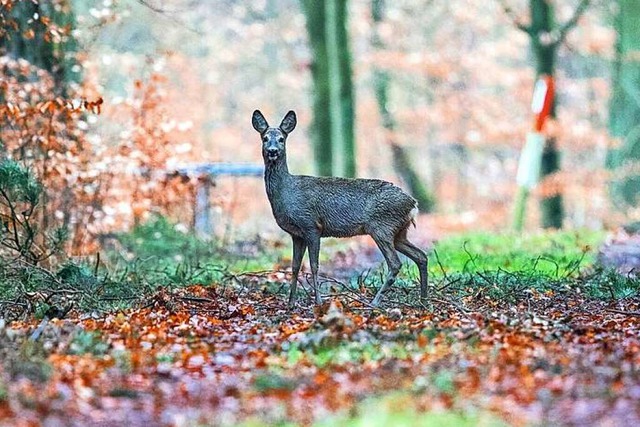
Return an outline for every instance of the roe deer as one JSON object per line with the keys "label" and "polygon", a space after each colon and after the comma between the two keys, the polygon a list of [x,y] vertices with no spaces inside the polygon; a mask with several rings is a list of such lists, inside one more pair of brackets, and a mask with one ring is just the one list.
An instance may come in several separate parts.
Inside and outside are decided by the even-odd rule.
{"label": "roe deer", "polygon": [[427,297],[428,261],[426,254],[407,239],[407,230],[414,221],[418,211],[416,200],[391,183],[375,179],[355,179],[293,175],[289,174],[286,156],[286,139],[298,124],[294,110],[287,113],[278,127],[270,127],[262,113],[257,109],[252,115],[252,126],[262,137],[262,151],[265,167],[265,180],[266,192],[277,224],[293,238],[292,277],[288,304],[291,308],[295,301],[297,282],[302,259],[308,247],[316,305],[321,303],[317,282],[318,262],[321,237],[348,237],[367,234],[371,236],[383,254],[389,270],[386,280],[372,301],[373,306],[379,305],[383,294],[393,284],[401,266],[396,250],[407,256],[417,264],[420,275],[420,296],[423,301]]}

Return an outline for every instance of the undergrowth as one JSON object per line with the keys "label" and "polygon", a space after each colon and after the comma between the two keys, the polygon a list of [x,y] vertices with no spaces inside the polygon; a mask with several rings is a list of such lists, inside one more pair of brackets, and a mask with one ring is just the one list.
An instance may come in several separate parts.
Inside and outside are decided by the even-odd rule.
{"label": "undergrowth", "polygon": [[473,234],[450,238],[436,244],[431,258],[430,275],[436,283],[435,289],[454,295],[468,294],[470,290],[493,299],[510,301],[527,292],[574,292],[583,293],[590,297],[618,299],[633,295],[640,290],[640,279],[629,276],[624,276],[611,269],[604,269],[596,263],[597,249],[604,236],[602,232],[586,231],[562,231],[519,236],[512,234],[499,235],[483,234]]}
{"label": "undergrowth", "polygon": [[[640,291],[640,278],[621,275],[614,270],[601,268],[596,262],[597,248],[604,237],[603,232],[586,231],[571,231],[549,232],[529,235],[474,233],[446,238],[436,243],[429,253],[429,280],[431,296],[456,301],[471,298],[478,300],[487,299],[508,303],[513,303],[532,293],[562,293],[577,292],[593,298],[616,299],[633,296]],[[386,300],[390,306],[399,304],[414,305],[417,300],[417,284],[419,277],[416,265],[409,261],[404,263],[403,268]],[[372,296],[381,285],[385,276],[385,267],[382,262],[377,271],[355,274],[346,284],[351,290],[370,289]],[[335,287],[329,279],[326,286]]]}
{"label": "undergrowth", "polygon": [[[258,239],[223,247],[216,242],[205,242],[186,230],[162,217],[156,217],[126,233],[108,236],[102,258],[66,262],[53,271],[23,263],[8,265],[6,258],[0,260],[0,316],[13,317],[34,314],[38,317],[63,317],[71,308],[86,311],[103,311],[124,308],[145,303],[146,299],[161,287],[171,289],[194,284],[210,285],[225,282],[243,283],[250,286],[260,283],[268,293],[287,294],[287,274],[268,274],[276,270],[287,270],[289,261],[289,246],[279,244],[269,244]],[[640,290],[640,281],[636,278],[622,276],[613,271],[600,269],[596,263],[596,249],[603,237],[602,232],[584,231],[565,231],[527,235],[474,233],[442,239],[429,251],[430,295],[455,301],[491,299],[507,303],[519,301],[523,295],[550,292],[555,293],[578,292],[594,298],[615,299],[633,296]],[[341,286],[354,294],[368,293],[360,299],[365,301],[380,287],[385,274],[383,262],[379,268],[365,273],[355,267],[351,278],[340,282],[323,278],[323,294],[334,293]],[[407,261],[386,301],[388,306],[416,304],[418,272],[414,264]],[[341,251],[339,243],[330,251]]]}

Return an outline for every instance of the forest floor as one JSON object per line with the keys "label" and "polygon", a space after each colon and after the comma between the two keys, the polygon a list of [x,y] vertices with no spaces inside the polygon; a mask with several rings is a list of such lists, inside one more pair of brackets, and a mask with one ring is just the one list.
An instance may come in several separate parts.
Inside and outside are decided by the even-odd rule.
{"label": "forest floor", "polygon": [[[635,293],[618,298],[615,279],[601,285],[612,293],[612,298],[595,297],[587,290],[584,274],[579,285],[555,280],[551,287],[513,285],[523,276],[476,271],[466,276],[445,275],[434,283],[430,301],[425,307],[415,303],[415,287],[399,285],[387,298],[387,307],[375,310],[366,303],[373,293],[360,277],[360,289],[327,279],[325,286],[326,304],[314,309],[304,291],[294,311],[285,309],[286,277],[282,272],[232,275],[211,286],[196,285],[179,288],[159,288],[140,305],[104,314],[73,312],[63,320],[0,323],[0,426],[91,426],[302,425],[405,426],[600,425],[607,426],[640,425],[640,300]],[[326,271],[346,269],[345,261],[338,261]],[[511,286],[505,291],[496,292],[499,286]]]}

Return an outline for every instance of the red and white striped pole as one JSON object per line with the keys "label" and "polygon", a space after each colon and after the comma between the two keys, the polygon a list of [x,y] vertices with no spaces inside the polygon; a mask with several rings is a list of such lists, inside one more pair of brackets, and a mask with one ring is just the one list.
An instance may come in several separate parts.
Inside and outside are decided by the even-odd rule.
{"label": "red and white striped pole", "polygon": [[539,182],[542,156],[545,140],[542,131],[547,120],[551,113],[555,94],[555,84],[552,76],[546,75],[542,75],[536,83],[532,99],[531,109],[534,116],[532,129],[528,132],[525,144],[522,149],[519,161],[516,180],[519,188],[517,193],[515,206],[514,227],[517,231],[521,231],[523,227],[524,221],[526,202],[530,191]]}

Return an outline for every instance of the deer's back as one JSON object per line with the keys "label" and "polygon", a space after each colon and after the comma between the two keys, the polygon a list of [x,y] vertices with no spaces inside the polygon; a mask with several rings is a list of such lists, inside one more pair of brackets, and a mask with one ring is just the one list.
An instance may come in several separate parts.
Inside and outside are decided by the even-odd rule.
{"label": "deer's back", "polygon": [[295,235],[300,235],[318,229],[323,237],[347,237],[360,234],[372,234],[372,231],[394,233],[406,226],[412,218],[412,212],[416,206],[416,201],[393,184],[378,179],[353,179],[326,177],[290,176],[291,180],[287,186],[287,191],[283,191],[279,199],[271,202],[278,224],[287,231]]}

